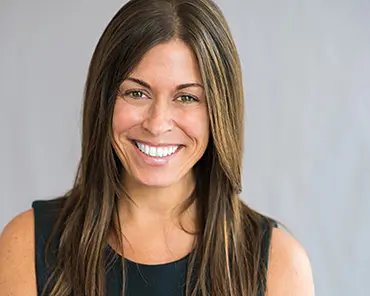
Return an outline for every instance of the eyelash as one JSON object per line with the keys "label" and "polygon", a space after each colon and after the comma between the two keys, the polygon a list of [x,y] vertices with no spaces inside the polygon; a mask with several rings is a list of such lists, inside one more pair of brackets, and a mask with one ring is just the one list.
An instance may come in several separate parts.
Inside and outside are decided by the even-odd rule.
{"label": "eyelash", "polygon": [[[182,95],[176,98],[183,97],[188,97],[192,99],[192,101],[183,102],[184,104],[188,104],[192,102],[200,102],[198,101],[200,100],[195,97],[191,95],[185,94]],[[134,93],[140,93],[145,95],[145,93],[143,91],[139,90],[130,90],[123,93],[124,96],[131,95]]]}

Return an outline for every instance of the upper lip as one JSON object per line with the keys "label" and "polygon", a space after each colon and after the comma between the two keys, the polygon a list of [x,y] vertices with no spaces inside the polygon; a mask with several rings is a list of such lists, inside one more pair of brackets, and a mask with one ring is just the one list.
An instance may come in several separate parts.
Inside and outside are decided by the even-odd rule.
{"label": "upper lip", "polygon": [[162,147],[177,146],[181,146],[181,144],[166,143],[160,142],[145,141],[141,140],[132,139],[132,141],[138,142],[149,146],[156,147]]}

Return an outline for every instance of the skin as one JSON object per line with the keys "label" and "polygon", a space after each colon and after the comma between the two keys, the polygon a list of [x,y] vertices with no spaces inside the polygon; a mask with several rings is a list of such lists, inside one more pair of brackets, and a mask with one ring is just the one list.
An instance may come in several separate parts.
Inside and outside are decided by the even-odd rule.
{"label": "skin", "polygon": [[315,294],[313,276],[310,261],[305,250],[299,243],[299,242],[286,233],[279,229],[273,229],[272,233],[268,272],[267,277],[267,287],[266,296],[314,296]]}
{"label": "skin", "polygon": [[[158,264],[179,259],[189,253],[195,238],[183,231],[179,224],[183,223],[189,231],[195,227],[194,206],[188,210],[184,216],[179,217],[176,213],[176,209],[191,193],[195,185],[195,180],[192,168],[205,152],[209,138],[209,119],[205,94],[196,58],[191,49],[183,41],[173,40],[156,46],[147,52],[139,63],[120,86],[113,114],[113,135],[115,142],[115,149],[120,158],[125,169],[123,184],[134,202],[130,202],[127,198],[122,198],[119,205],[120,221],[124,236],[123,240],[126,257],[136,262]],[[143,153],[138,150],[132,139],[155,146],[180,146],[179,150],[165,166],[154,166],[145,162],[142,157]]]}
{"label": "skin", "polygon": [[[115,142],[115,148],[123,164],[126,171],[122,180],[134,202],[129,202],[127,198],[122,198],[119,203],[120,223],[123,228],[125,257],[134,261],[147,264],[157,264],[169,262],[185,256],[192,248],[194,237],[186,233],[179,228],[180,221],[188,231],[196,227],[195,214],[196,203],[181,217],[175,214],[177,207],[190,193],[195,183],[192,167],[204,153],[209,137],[209,124],[203,87],[192,87],[176,90],[177,85],[187,83],[201,83],[199,72],[194,55],[188,47],[180,41],[171,41],[157,46],[148,52],[129,76],[146,82],[151,86],[151,90],[133,81],[126,80],[122,83],[113,114],[113,134]],[[0,296],[36,296],[34,221],[33,209],[16,216],[4,229],[0,237]],[[266,296],[314,296],[312,273],[309,260],[302,246],[290,236],[278,229],[274,229],[272,235]],[[183,149],[164,167],[152,167],[141,160],[130,139],[152,142],[156,144],[167,143],[183,145]],[[139,97],[121,96],[129,90],[139,88],[144,94]],[[184,94],[194,96],[200,100],[196,103],[182,103]],[[111,246],[117,249],[114,241],[110,241]]]}

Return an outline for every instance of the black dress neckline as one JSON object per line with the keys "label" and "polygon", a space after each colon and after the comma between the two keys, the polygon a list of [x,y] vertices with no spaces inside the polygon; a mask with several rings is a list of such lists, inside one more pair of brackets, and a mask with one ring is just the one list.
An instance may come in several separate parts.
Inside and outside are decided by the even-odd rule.
{"label": "black dress neckline", "polygon": [[[138,266],[142,268],[150,269],[154,269],[162,267],[170,266],[179,264],[186,263],[193,252],[193,251],[183,257],[179,259],[172,261],[164,263],[149,264],[141,263],[136,262],[125,257],[124,258],[124,262],[130,265],[134,265]],[[106,247],[109,252],[119,259],[122,260],[122,255],[121,255],[115,250],[112,247],[108,242]]]}

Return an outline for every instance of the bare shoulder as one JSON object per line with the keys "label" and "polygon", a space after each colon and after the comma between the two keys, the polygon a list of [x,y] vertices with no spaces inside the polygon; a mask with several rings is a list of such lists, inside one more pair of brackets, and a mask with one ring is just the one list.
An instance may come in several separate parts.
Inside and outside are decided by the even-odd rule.
{"label": "bare shoulder", "polygon": [[310,261],[306,252],[302,246],[291,236],[280,229],[274,228],[272,232],[271,243],[271,247],[269,261],[269,265],[267,277],[267,296],[314,296],[314,288],[312,272]]}
{"label": "bare shoulder", "polygon": [[33,210],[31,209],[20,214],[7,224],[0,235],[0,296],[15,295],[13,296],[23,295],[36,296],[37,294],[35,271],[35,261],[34,222],[34,217]]}

